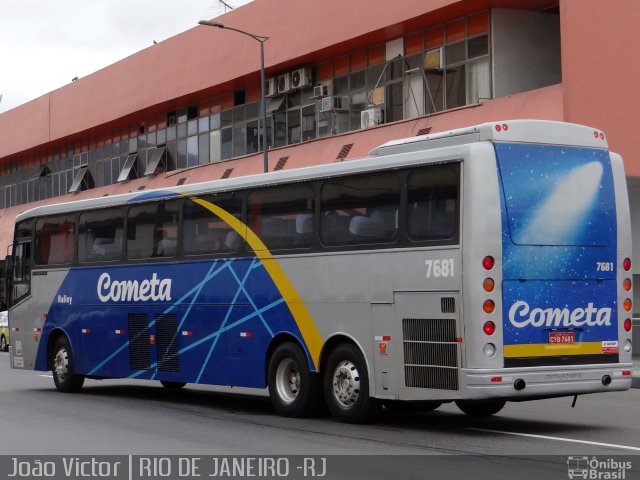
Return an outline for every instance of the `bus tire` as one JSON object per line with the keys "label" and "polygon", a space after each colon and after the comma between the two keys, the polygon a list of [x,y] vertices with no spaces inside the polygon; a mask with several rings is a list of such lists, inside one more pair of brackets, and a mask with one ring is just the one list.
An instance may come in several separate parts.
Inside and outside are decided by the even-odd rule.
{"label": "bus tire", "polygon": [[3,334],[0,338],[0,350],[4,352],[7,352],[8,350],[8,344],[5,336]]}
{"label": "bus tire", "polygon": [[318,413],[322,405],[322,396],[321,381],[319,375],[309,371],[307,357],[297,344],[291,342],[287,342],[278,346],[270,357],[268,368],[268,383],[270,400],[277,413],[286,417],[306,417]]}
{"label": "bus tire", "polygon": [[161,385],[165,388],[167,389],[171,389],[175,390],[176,389],[180,389],[186,386],[186,382],[168,381],[160,381]]}
{"label": "bus tire", "polygon": [[490,400],[460,400],[455,402],[458,408],[467,415],[477,417],[489,416],[498,413],[506,405],[506,400],[496,399]]}
{"label": "bus tire", "polygon": [[360,423],[369,420],[380,412],[382,404],[377,399],[370,397],[368,372],[364,358],[356,347],[350,344],[341,344],[331,352],[327,360],[323,377],[323,386],[325,401],[330,412],[337,420],[347,423]]}
{"label": "bus tire", "polygon": [[53,374],[54,383],[58,391],[66,393],[75,393],[80,391],[83,385],[85,377],[74,372],[73,354],[68,340],[66,336],[61,336],[56,340],[52,351],[50,360]]}

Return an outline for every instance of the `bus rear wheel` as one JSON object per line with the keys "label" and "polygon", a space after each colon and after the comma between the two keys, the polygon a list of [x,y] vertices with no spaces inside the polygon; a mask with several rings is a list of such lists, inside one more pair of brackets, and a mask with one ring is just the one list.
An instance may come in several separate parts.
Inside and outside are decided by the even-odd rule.
{"label": "bus rear wheel", "polygon": [[460,400],[455,402],[458,408],[467,415],[476,417],[489,416],[498,413],[506,405],[506,400],[496,399],[491,400]]}
{"label": "bus rear wheel", "polygon": [[56,341],[53,349],[51,353],[50,363],[52,368],[54,383],[58,391],[66,393],[75,393],[80,391],[83,385],[85,377],[74,372],[74,367],[72,351],[68,340],[65,336],[61,336]]}
{"label": "bus rear wheel", "polygon": [[327,360],[324,372],[323,385],[325,400],[331,413],[337,420],[348,423],[359,423],[369,420],[381,410],[381,403],[376,399],[370,397],[368,373],[365,361],[357,348],[350,344],[342,344],[333,350]]}
{"label": "bus rear wheel", "polygon": [[319,375],[309,371],[308,364],[306,356],[299,346],[291,342],[287,342],[277,346],[270,359],[268,369],[268,383],[271,402],[276,412],[283,416],[290,417],[303,417],[310,416],[319,412],[322,406],[322,398],[321,381]]}

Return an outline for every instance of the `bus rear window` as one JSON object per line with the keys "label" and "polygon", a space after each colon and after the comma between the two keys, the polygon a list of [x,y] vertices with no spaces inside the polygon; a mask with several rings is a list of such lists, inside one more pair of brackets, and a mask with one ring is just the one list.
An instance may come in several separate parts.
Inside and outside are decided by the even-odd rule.
{"label": "bus rear window", "polygon": [[516,244],[527,245],[574,246],[604,246],[613,244],[616,239],[616,216],[613,180],[608,152],[600,149],[530,144],[495,143],[495,147],[503,190],[508,228],[512,241]]}

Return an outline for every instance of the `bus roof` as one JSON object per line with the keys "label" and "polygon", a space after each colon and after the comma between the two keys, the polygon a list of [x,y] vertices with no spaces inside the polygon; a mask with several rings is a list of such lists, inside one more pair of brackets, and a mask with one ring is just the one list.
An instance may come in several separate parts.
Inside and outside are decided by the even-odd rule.
{"label": "bus roof", "polygon": [[409,138],[388,142],[372,150],[369,157],[341,162],[246,176],[145,191],[138,191],[117,195],[61,203],[36,207],[19,214],[16,218],[16,222],[39,216],[69,213],[91,209],[111,207],[155,199],[169,198],[179,195],[195,195],[302,181],[384,169],[390,169],[419,164],[442,161],[437,155],[429,156],[402,156],[386,159],[382,165],[379,156],[432,150],[443,147],[460,147],[473,143],[485,141],[504,141],[570,145],[603,148],[607,148],[606,138],[599,130],[579,125],[560,122],[533,120],[511,120],[491,123],[423,136]]}
{"label": "bus roof", "polygon": [[370,156],[378,156],[412,152],[484,141],[497,142],[534,143],[555,145],[578,146],[605,149],[609,147],[603,132],[597,129],[576,124],[555,121],[537,120],[509,120],[492,122],[428,135],[390,141],[370,151]]}

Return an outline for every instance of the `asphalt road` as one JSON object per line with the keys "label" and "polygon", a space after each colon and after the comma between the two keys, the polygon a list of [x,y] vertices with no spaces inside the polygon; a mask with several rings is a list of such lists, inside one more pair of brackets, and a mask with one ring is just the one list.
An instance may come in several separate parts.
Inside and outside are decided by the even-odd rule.
{"label": "asphalt road", "polygon": [[[431,454],[433,471],[451,472],[450,455],[476,456],[470,473],[481,457],[487,468],[498,468],[510,473],[524,462],[535,476],[529,477],[522,470],[514,478],[546,478],[540,475],[547,467],[566,476],[567,457],[577,455],[600,456],[637,455],[637,472],[640,473],[640,389],[579,397],[576,408],[571,408],[571,399],[567,398],[508,404],[500,413],[490,418],[478,420],[465,416],[452,404],[444,405],[434,412],[409,414],[383,413],[376,423],[369,425],[344,425],[326,417],[307,419],[287,419],[276,415],[265,397],[220,393],[209,387],[190,386],[178,391],[168,391],[155,382],[131,381],[87,381],[81,394],[62,394],[55,391],[50,373],[10,370],[8,354],[0,353],[0,453],[8,455],[368,455],[380,462],[384,455],[408,455],[402,461],[391,459],[384,462],[389,472],[377,465],[368,478],[388,478],[387,473],[396,478],[405,468],[415,472],[409,459]],[[348,470],[332,478],[363,478],[362,462],[342,457],[335,461]],[[625,478],[635,478],[628,472]]]}

